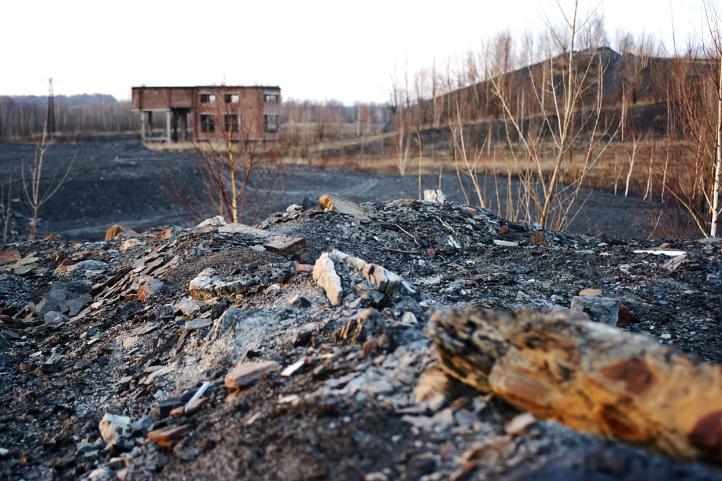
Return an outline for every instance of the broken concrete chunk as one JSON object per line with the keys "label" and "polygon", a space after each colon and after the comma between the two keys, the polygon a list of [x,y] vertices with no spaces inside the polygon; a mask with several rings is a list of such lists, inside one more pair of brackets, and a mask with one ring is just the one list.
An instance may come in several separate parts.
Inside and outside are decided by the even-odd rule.
{"label": "broken concrete chunk", "polygon": [[364,223],[369,223],[371,220],[366,209],[365,209],[356,203],[339,195],[326,193],[319,198],[319,204],[327,211],[335,211],[341,214],[353,217]]}
{"label": "broken concrete chunk", "polygon": [[131,420],[128,416],[123,416],[106,413],[101,420],[99,424],[99,430],[102,438],[105,442],[107,447],[113,447],[117,445],[121,445],[126,437],[130,435],[130,430]]}
{"label": "broken concrete chunk", "polygon": [[325,291],[330,303],[335,306],[340,304],[343,296],[343,290],[340,278],[336,272],[332,261],[329,254],[324,251],[317,260],[314,266],[313,273],[313,279]]}
{"label": "broken concrete chunk", "polygon": [[613,298],[605,297],[574,296],[571,301],[570,310],[574,312],[582,312],[588,315],[591,320],[615,327],[617,324],[619,316],[619,301]]}
{"label": "broken concrete chunk", "polygon": [[224,379],[224,384],[227,389],[234,390],[240,389],[253,383],[264,375],[275,371],[279,369],[279,364],[274,361],[264,361],[260,362],[242,362],[236,365],[231,371],[227,373]]}

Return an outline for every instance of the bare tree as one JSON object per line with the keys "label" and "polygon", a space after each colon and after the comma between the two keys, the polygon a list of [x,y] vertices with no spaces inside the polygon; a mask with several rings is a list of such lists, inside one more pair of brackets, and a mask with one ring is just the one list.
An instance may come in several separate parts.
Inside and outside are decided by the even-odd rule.
{"label": "bare tree", "polygon": [[30,227],[28,235],[29,240],[35,240],[38,231],[39,215],[42,208],[57,192],[68,178],[74,158],[63,172],[48,179],[46,170],[46,154],[53,142],[48,130],[47,115],[41,135],[36,138],[33,160],[29,166],[24,160],[21,169],[21,176],[23,189],[30,213]]}
{"label": "bare tree", "polygon": [[720,17],[711,2],[705,0],[704,4],[710,44],[690,45],[685,56],[678,55],[673,65],[672,86],[673,95],[672,114],[680,136],[681,145],[685,150],[685,161],[683,165],[676,165],[675,172],[667,176],[666,189],[686,210],[700,233],[705,236],[717,237],[720,211],[719,193],[722,170],[722,34],[720,30]]}
{"label": "bare tree", "polygon": [[[517,164],[522,153],[534,166],[520,174],[524,191],[521,202],[529,206],[526,210],[529,216],[531,210],[538,212],[538,222],[543,227],[550,225],[558,229],[564,228],[573,220],[578,198],[584,179],[617,134],[601,124],[603,92],[603,75],[606,67],[600,54],[594,53],[579,56],[575,50],[576,36],[594,14],[583,21],[579,20],[578,1],[574,1],[570,15],[560,8],[563,24],[563,29],[549,28],[551,39],[563,55],[557,57],[551,56],[541,71],[536,73],[529,68],[523,78],[517,75],[515,81],[529,84],[528,91],[538,115],[536,121],[529,115],[531,111],[523,89],[516,87],[515,98],[506,84],[510,76],[492,77],[493,91],[502,108],[507,132],[508,147]],[[575,156],[582,158],[574,171],[565,164],[575,162]],[[537,192],[537,186],[541,187],[541,197]],[[521,152],[517,152],[517,144],[521,145]],[[549,168],[552,174],[545,174]]]}
{"label": "bare tree", "polygon": [[209,136],[207,140],[193,141],[199,160],[199,171],[203,194],[196,197],[172,175],[167,176],[173,182],[170,187],[173,194],[184,209],[195,218],[207,217],[209,211],[223,216],[227,221],[235,223],[250,222],[259,215],[272,196],[282,193],[282,170],[280,166],[280,154],[276,145],[269,145],[257,138],[256,118],[244,116],[239,104],[234,100],[232,95],[218,95],[214,100],[212,109],[207,111],[204,129]]}

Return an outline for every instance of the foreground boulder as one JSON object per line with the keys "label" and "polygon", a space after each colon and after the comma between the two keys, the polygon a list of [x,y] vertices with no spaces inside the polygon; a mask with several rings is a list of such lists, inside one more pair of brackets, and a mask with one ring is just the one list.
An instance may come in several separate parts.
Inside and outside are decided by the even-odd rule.
{"label": "foreground boulder", "polygon": [[432,320],[430,334],[443,368],[449,375],[484,392],[492,392],[520,409],[527,410],[542,418],[552,418],[581,431],[613,436],[626,440],[646,444],[671,456],[688,459],[706,459],[722,465],[722,369],[718,366],[695,361],[655,342],[651,338],[625,333],[605,325],[576,319],[568,313],[560,312],[551,314],[523,313],[516,315],[485,310],[454,311],[436,313]]}

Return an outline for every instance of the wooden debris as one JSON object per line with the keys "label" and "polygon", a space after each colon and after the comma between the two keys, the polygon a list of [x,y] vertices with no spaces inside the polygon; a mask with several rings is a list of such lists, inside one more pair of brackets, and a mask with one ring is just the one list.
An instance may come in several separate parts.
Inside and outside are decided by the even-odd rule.
{"label": "wooden debris", "polygon": [[151,431],[147,435],[147,439],[154,442],[162,447],[170,448],[179,440],[186,435],[190,428],[189,425],[179,425]]}
{"label": "wooden debris", "polygon": [[305,241],[303,238],[293,237],[268,231],[237,223],[223,225],[218,227],[218,233],[236,233],[248,235],[259,239],[266,250],[284,256],[292,256],[301,250],[305,245]]}
{"label": "wooden debris", "polygon": [[722,460],[722,367],[692,360],[644,336],[629,334],[605,325],[579,320],[568,312],[511,314],[483,310],[455,311],[435,313],[430,328],[430,336],[436,348],[442,368],[450,375],[484,392],[492,392],[518,408],[529,411],[540,418],[553,418],[577,430],[611,436],[647,445],[672,456],[687,459],[705,459],[720,464]]}
{"label": "wooden debris", "polygon": [[326,211],[335,211],[341,214],[351,216],[364,223],[370,223],[371,219],[368,214],[368,211],[356,203],[350,200],[335,194],[325,193],[319,199],[319,203]]}

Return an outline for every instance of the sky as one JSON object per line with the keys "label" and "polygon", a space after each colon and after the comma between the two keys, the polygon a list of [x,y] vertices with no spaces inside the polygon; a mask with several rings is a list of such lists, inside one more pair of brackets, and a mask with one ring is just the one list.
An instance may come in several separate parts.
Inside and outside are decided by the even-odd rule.
{"label": "sky", "polygon": [[[129,99],[131,85],[175,85],[252,84],[279,85],[285,98],[324,100],[334,99],[346,103],[388,101],[393,71],[413,71],[478,48],[481,41],[506,28],[514,35],[529,31],[537,33],[545,29],[544,16],[555,20],[558,9],[554,0],[288,0],[265,1],[173,0],[3,0],[0,4],[0,95],[46,95],[49,76],[54,79],[55,94],[108,93],[120,99]],[[673,24],[678,41],[702,32],[703,12],[700,0],[582,0],[582,9],[601,8],[611,41],[618,30],[649,34],[670,44]],[[721,13],[722,0],[712,0]],[[570,0],[559,0],[564,7]]]}

